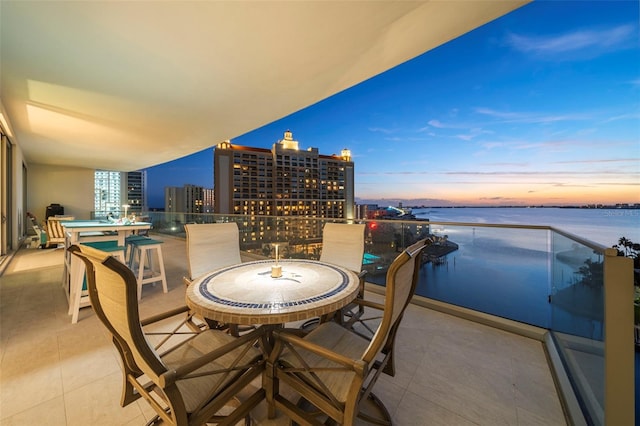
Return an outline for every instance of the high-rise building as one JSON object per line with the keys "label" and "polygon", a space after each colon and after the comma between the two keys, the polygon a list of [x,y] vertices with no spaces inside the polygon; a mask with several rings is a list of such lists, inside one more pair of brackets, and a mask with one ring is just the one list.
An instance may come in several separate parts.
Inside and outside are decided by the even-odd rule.
{"label": "high-rise building", "polygon": [[94,176],[94,209],[96,217],[101,217],[110,214],[116,217],[120,215],[124,201],[122,197],[123,192],[123,180],[120,172],[101,170],[96,170]]}
{"label": "high-rise building", "polygon": [[146,171],[133,171],[125,173],[124,174],[126,178],[126,189],[127,187],[126,196],[127,200],[126,204],[129,205],[129,212],[139,215],[142,212],[148,210],[147,198],[146,175]]}
{"label": "high-rise building", "polygon": [[284,133],[284,138],[274,144],[272,150],[234,145],[227,141],[217,144],[214,153],[214,169],[215,213],[224,214],[299,216],[354,219],[355,215],[354,190],[354,164],[349,150],[343,150],[340,155],[320,155],[317,148],[299,149],[299,142],[294,140],[291,130]]}
{"label": "high-rise building", "polygon": [[118,217],[124,214],[124,205],[128,205],[127,210],[128,214],[134,214],[138,215],[142,212],[147,210],[146,195],[146,171],[120,172],[116,171],[96,170],[94,176],[94,215],[97,217],[102,217],[111,213],[114,217]]}
{"label": "high-rise building", "polygon": [[189,184],[187,184],[182,187],[165,187],[165,212],[170,213],[212,213],[213,209],[214,199],[213,195],[214,193],[213,189],[203,187]]}
{"label": "high-rise building", "polygon": [[[214,212],[218,214],[239,214],[249,216],[243,228],[251,230],[242,236],[243,243],[259,245],[266,240],[277,241],[295,241],[298,237],[306,242],[321,237],[321,223],[307,218],[326,218],[355,219],[354,188],[354,164],[349,150],[343,150],[340,155],[321,155],[316,148],[301,150],[291,131],[287,130],[283,139],[278,141],[269,149],[235,145],[227,141],[218,144],[214,151],[214,185],[215,199]],[[266,216],[285,217],[285,219],[276,221],[276,227],[255,216]]]}

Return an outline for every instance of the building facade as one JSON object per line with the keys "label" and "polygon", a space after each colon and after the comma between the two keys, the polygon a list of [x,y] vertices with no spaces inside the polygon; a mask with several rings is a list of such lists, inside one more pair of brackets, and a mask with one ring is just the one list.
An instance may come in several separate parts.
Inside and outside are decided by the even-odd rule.
{"label": "building facade", "polygon": [[126,204],[129,205],[128,211],[139,216],[143,212],[148,211],[147,196],[147,186],[146,171],[133,171],[124,173],[126,180],[126,197],[127,201]]}
{"label": "building facade", "polygon": [[116,171],[96,170],[94,176],[94,217],[104,217],[110,214],[115,217],[119,217],[124,214],[125,206],[128,214],[133,214],[140,215],[140,213],[148,209],[146,200],[146,171],[120,172]]}
{"label": "building facade", "polygon": [[291,131],[286,131],[283,139],[274,144],[272,150],[234,145],[227,141],[217,144],[214,153],[214,171],[215,213],[228,214],[291,216],[300,216],[353,219],[355,215],[354,188],[354,165],[349,150],[343,150],[340,156],[319,154],[317,148],[299,149],[299,142],[294,140]]}
{"label": "building facade", "polygon": [[213,189],[203,187],[189,184],[187,184],[182,187],[165,187],[165,213],[179,213],[194,214],[213,213],[214,195]]}
{"label": "building facade", "polygon": [[100,170],[96,170],[94,176],[94,213],[95,217],[103,217],[109,214],[116,217],[120,216],[122,209],[122,205],[126,203],[122,196],[125,191],[123,184],[122,172]]}
{"label": "building facade", "polygon": [[298,141],[294,140],[292,132],[287,129],[283,139],[278,141],[269,149],[235,145],[227,141],[218,144],[214,151],[214,171],[215,213],[254,216],[278,216],[286,219],[276,221],[277,225],[265,225],[260,218],[244,225],[252,230],[251,237],[243,236],[243,240],[250,238],[257,242],[274,232],[276,241],[290,241],[297,236],[308,241],[321,235],[318,221],[305,221],[304,218],[355,219],[354,184],[354,164],[349,150],[343,150],[340,155],[321,155],[316,148],[300,149]]}

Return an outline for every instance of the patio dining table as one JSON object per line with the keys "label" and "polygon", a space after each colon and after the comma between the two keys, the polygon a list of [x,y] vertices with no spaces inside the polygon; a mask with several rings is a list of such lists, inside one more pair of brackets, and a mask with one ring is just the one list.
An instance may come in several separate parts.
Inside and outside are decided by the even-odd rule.
{"label": "patio dining table", "polygon": [[225,323],[244,325],[267,324],[280,324],[303,320],[337,311],[354,300],[358,292],[359,278],[354,272],[336,265],[312,260],[289,259],[278,261],[282,271],[279,277],[272,277],[271,268],[274,264],[274,260],[264,260],[242,263],[212,271],[194,280],[186,290],[186,303],[196,313],[206,318]]}
{"label": "patio dining table", "polygon": [[[277,262],[281,272],[272,277],[272,267],[276,266],[274,260],[265,260],[242,263],[212,271],[194,280],[186,290],[186,303],[196,313],[207,319],[229,324],[246,325],[260,325],[267,329],[262,349],[269,353],[272,349],[270,336],[273,330],[289,322],[300,321],[334,312],[349,304],[357,297],[359,286],[359,279],[356,273],[336,265],[312,260],[288,259]],[[273,386],[273,381],[264,379],[263,387]],[[273,418],[276,413],[269,410],[268,417]]]}

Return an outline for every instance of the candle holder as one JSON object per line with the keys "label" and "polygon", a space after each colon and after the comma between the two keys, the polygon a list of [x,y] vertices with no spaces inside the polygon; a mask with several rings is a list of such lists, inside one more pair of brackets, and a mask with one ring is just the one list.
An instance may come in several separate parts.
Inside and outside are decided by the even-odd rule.
{"label": "candle holder", "polygon": [[279,247],[277,243],[275,246],[275,265],[272,265],[271,270],[271,277],[274,278],[278,278],[282,276],[282,266],[278,265],[279,257]]}
{"label": "candle holder", "polygon": [[282,266],[277,264],[271,266],[271,277],[274,278],[280,278],[282,275]]}

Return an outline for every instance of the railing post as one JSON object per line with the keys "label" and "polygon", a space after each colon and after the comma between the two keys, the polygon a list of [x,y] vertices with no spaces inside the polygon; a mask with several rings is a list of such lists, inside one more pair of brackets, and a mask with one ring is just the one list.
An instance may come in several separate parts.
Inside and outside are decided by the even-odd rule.
{"label": "railing post", "polygon": [[605,425],[633,425],[635,416],[634,379],[634,332],[633,301],[634,296],[633,273],[633,260],[619,255],[614,248],[605,249],[604,277],[605,295],[605,363]]}

